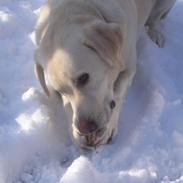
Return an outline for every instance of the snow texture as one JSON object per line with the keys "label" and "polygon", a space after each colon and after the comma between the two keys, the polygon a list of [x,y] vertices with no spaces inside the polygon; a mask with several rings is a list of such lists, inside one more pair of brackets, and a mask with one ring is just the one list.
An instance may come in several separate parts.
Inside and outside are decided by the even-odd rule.
{"label": "snow texture", "polygon": [[140,52],[139,56],[137,74],[130,90],[120,117],[119,129],[119,133],[117,137],[111,145],[103,146],[91,152],[86,153],[76,148],[70,140],[68,123],[66,119],[64,111],[58,100],[53,102],[44,95],[39,85],[34,76],[33,69],[33,52],[35,48],[33,31],[40,6],[43,4],[44,0],[0,0],[0,183],[112,183],[119,183],[123,182],[130,183],[183,183],[183,72],[183,0],[177,0],[176,4],[166,19],[162,24],[162,29],[166,38],[166,43],[164,48],[159,48],[152,42],[144,31],[141,39],[139,43]]}

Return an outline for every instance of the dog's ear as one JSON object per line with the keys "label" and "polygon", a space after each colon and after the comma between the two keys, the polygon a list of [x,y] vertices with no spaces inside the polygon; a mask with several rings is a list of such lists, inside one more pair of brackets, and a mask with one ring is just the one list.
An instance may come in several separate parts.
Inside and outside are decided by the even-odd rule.
{"label": "dog's ear", "polygon": [[121,59],[123,38],[122,35],[122,33],[120,27],[115,23],[107,23],[100,21],[95,21],[85,27],[85,36],[84,45],[85,45],[95,51],[101,58],[103,60],[108,64],[111,66],[116,66],[121,69],[123,69],[123,64]]}
{"label": "dog's ear", "polygon": [[35,63],[34,67],[35,73],[35,74],[41,85],[43,89],[47,96],[51,95],[49,93],[49,92],[48,88],[46,84],[45,78],[44,71],[43,67],[39,64],[39,59],[37,50],[36,50],[34,55]]}

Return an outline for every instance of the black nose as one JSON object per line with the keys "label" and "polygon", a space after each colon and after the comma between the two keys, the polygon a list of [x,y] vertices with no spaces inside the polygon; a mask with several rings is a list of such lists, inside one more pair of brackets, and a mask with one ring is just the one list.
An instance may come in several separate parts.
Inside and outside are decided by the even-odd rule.
{"label": "black nose", "polygon": [[79,132],[82,134],[88,134],[94,132],[96,129],[97,131],[97,126],[95,121],[90,120],[86,120],[82,119],[80,121],[79,119],[78,128]]}

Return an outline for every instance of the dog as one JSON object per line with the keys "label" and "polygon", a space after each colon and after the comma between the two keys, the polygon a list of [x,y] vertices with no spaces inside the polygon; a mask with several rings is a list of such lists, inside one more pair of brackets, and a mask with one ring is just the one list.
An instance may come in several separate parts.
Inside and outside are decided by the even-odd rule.
{"label": "dog", "polygon": [[50,96],[50,88],[58,93],[71,123],[73,141],[80,147],[85,148],[92,148],[100,145],[109,143],[117,135],[119,114],[129,87],[130,87],[136,72],[137,54],[137,44],[141,32],[146,25],[147,32],[150,37],[159,47],[163,47],[165,41],[159,26],[161,19],[164,19],[174,4],[175,0],[82,0],[49,0],[41,9],[37,25],[35,30],[36,34],[36,41],[38,46],[35,52],[35,71],[38,79],[47,96]]}

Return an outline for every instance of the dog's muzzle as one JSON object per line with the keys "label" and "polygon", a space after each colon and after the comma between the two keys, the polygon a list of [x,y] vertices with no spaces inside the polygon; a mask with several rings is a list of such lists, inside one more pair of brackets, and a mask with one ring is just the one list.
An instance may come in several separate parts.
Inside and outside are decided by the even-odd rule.
{"label": "dog's muzzle", "polygon": [[[105,126],[103,125],[108,123],[100,123],[101,118],[88,118],[80,117],[77,121],[75,121],[73,131],[77,140],[78,141],[80,146],[84,148],[89,148],[96,147],[100,145],[109,143],[111,141],[113,134],[111,129],[109,128],[108,130],[108,125]],[[113,104],[111,105],[116,105],[114,104]]]}
{"label": "dog's muzzle", "polygon": [[113,133],[111,133],[109,134],[107,130],[105,128],[101,128],[103,129],[100,129],[88,134],[82,134],[77,130],[76,129],[77,137],[78,138],[79,138],[80,147],[86,149],[90,149],[98,147],[100,145],[107,144],[111,142],[113,135]]}
{"label": "dog's muzzle", "polygon": [[[90,147],[94,146],[97,146],[101,143],[103,139],[103,135],[105,131],[105,129],[101,129],[94,131],[91,133],[83,135],[84,136],[85,140],[86,146],[92,146]],[[80,134],[81,135],[82,137],[82,134]]]}

